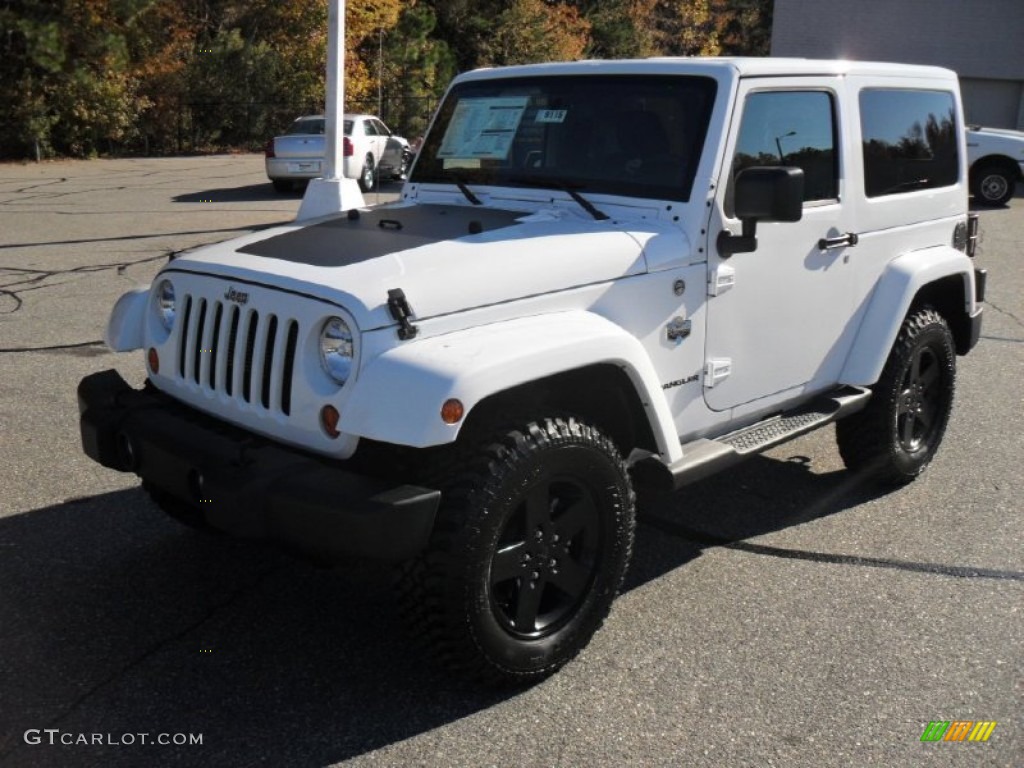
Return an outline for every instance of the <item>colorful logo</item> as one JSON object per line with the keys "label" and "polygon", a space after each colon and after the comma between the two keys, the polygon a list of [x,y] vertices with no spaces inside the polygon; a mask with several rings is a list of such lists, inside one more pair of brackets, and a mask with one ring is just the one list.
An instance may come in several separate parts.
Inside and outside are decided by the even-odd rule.
{"label": "colorful logo", "polygon": [[984,742],[988,740],[997,724],[996,721],[930,721],[920,738],[921,742],[953,741],[958,742],[967,741]]}

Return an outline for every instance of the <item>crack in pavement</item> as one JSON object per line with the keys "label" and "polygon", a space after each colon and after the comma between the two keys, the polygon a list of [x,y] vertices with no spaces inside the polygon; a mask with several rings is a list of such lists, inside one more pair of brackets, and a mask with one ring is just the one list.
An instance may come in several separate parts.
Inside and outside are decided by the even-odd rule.
{"label": "crack in pavement", "polygon": [[65,240],[7,244],[0,244],[0,249],[8,249],[52,246],[57,245],[72,245],[158,238],[163,237],[176,237],[190,235],[209,234],[233,232],[253,232],[291,222],[286,221],[259,225],[173,232],[169,232],[150,234],[137,234],[95,238],[85,238]]}
{"label": "crack in pavement", "polygon": [[1017,581],[1024,581],[1024,572],[968,566],[953,566],[934,563],[907,561],[896,559],[825,553],[757,544],[741,540],[737,541],[707,533],[664,518],[646,515],[638,518],[641,523],[645,523],[661,531],[700,545],[723,548],[761,555],[821,563],[862,566],[898,570],[962,578],[978,578]]}
{"label": "crack in pavement", "polygon": [[984,303],[986,304],[996,311],[1012,319],[1016,324],[1022,328],[1024,328],[1024,322],[1012,312],[1001,307],[987,298]]}
{"label": "crack in pavement", "polygon": [[[223,610],[227,609],[240,600],[248,593],[254,592],[272,576],[285,569],[289,563],[283,563],[260,571],[250,582],[243,584],[233,591],[223,600],[209,608],[201,617],[175,632],[157,641],[133,659],[111,674],[96,683],[73,700],[64,711],[55,717],[47,724],[46,728],[55,728],[74,714],[85,702],[104,689],[110,686],[163,650],[184,638],[214,618]],[[0,763],[26,745],[17,741],[7,750],[0,753]]]}
{"label": "crack in pavement", "polygon": [[106,344],[103,340],[92,340],[92,341],[64,344],[35,347],[0,348],[0,354],[13,353],[42,352],[55,351],[84,348],[99,346]]}
{"label": "crack in pavement", "polygon": [[[44,284],[47,280],[64,275],[77,275],[116,269],[120,275],[130,266],[134,266],[168,258],[168,252],[139,259],[112,263],[81,265],[65,269],[53,270],[44,270],[20,267],[0,267],[0,274],[13,271],[15,277],[24,278],[0,284],[0,296],[8,296],[15,302],[14,307],[5,311],[0,309],[0,315],[9,315],[18,312],[24,304],[21,294],[33,291],[56,287],[73,281],[66,281]],[[33,277],[24,277],[30,273]]]}

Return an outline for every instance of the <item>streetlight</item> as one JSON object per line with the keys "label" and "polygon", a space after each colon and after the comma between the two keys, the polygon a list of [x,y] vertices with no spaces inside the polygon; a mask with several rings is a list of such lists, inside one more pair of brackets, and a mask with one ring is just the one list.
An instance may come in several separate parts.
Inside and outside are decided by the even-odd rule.
{"label": "streetlight", "polygon": [[780,161],[784,164],[785,160],[781,145],[781,138],[791,137],[797,134],[795,130],[792,130],[787,133],[775,137],[775,141]]}

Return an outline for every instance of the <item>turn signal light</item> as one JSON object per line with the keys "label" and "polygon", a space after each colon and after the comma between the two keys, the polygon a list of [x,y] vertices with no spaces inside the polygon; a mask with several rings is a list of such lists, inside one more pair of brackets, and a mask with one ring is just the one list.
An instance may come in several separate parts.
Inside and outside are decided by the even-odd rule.
{"label": "turn signal light", "polygon": [[150,347],[148,351],[147,356],[148,365],[153,374],[159,374],[159,367],[160,363],[158,354],[155,348]]}
{"label": "turn signal light", "polygon": [[346,157],[350,157],[354,155],[354,146],[352,142],[348,137],[343,137],[343,155]]}
{"label": "turn signal light", "polygon": [[464,407],[461,401],[453,398],[445,401],[441,409],[441,417],[445,424],[453,425],[459,422],[464,417]]}
{"label": "turn signal light", "polygon": [[325,405],[321,410],[320,414],[321,424],[326,434],[333,439],[337,438],[340,434],[338,427],[340,419],[340,412],[332,405]]}

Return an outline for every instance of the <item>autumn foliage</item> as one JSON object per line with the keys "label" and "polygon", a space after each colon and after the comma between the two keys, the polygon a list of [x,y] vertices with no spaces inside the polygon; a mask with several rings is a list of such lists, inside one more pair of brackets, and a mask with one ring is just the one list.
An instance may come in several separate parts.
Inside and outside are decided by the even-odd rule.
{"label": "autumn foliage", "polygon": [[[0,143],[0,156],[15,158],[124,152],[161,152],[254,147],[300,113],[323,109],[327,0],[0,0]],[[470,68],[540,61],[668,55],[767,54],[772,0],[352,0],[346,4],[346,104],[381,114],[394,127],[412,136],[420,132],[452,75]]]}

